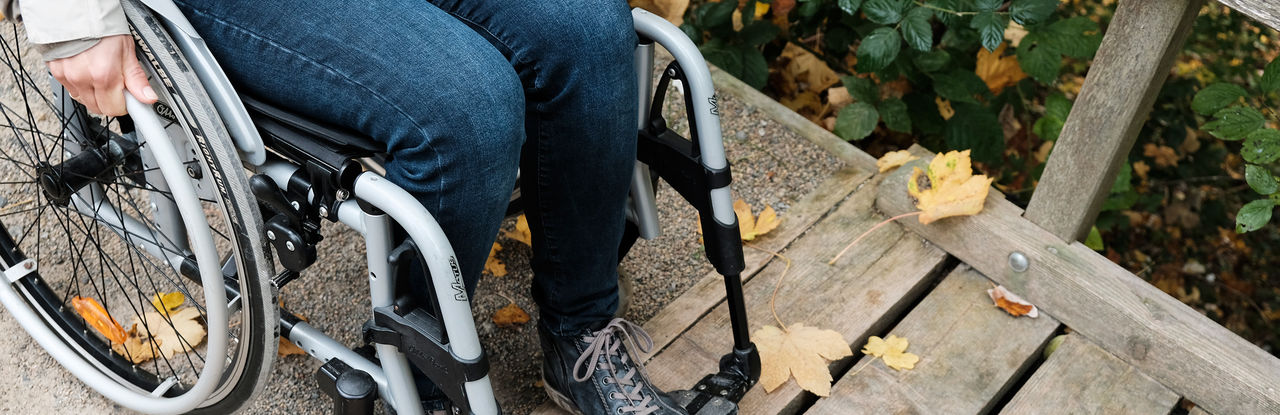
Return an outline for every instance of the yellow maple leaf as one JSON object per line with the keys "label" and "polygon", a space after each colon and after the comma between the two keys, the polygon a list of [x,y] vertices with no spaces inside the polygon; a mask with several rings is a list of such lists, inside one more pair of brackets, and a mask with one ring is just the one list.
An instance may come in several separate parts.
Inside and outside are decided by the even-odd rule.
{"label": "yellow maple leaf", "polygon": [[835,331],[806,326],[802,323],[793,323],[785,331],[773,326],[765,326],[753,332],[752,338],[760,354],[762,368],[759,381],[767,393],[771,392],[793,377],[801,388],[823,397],[829,396],[832,379],[827,362],[853,355],[852,351],[843,336]]}
{"label": "yellow maple leaf", "polygon": [[876,165],[881,173],[889,171],[906,163],[919,158],[919,157],[912,155],[908,150],[900,150],[887,153],[879,159],[877,161]]}
{"label": "yellow maple leaf", "polygon": [[919,168],[915,168],[908,182],[908,193],[917,200],[917,207],[923,212],[919,217],[920,223],[927,224],[942,218],[976,214],[982,210],[992,180],[984,175],[973,175],[968,149],[961,152],[953,151],[936,155],[929,165],[927,174],[923,174]]}
{"label": "yellow maple leaf", "polygon": [[753,216],[751,212],[751,206],[740,199],[734,202],[734,210],[738,220],[741,239],[745,241],[750,241],[773,230],[779,225],[780,221],[771,206],[767,206],[757,217]]}
{"label": "yellow maple leaf", "polygon": [[125,356],[134,363],[139,363],[161,356],[172,358],[175,354],[189,352],[203,342],[206,332],[204,328],[198,320],[201,316],[199,310],[193,307],[187,307],[170,311],[166,310],[164,314],[147,311],[140,321],[135,320],[128,333],[128,338],[124,343],[112,345],[112,349],[117,353]]}
{"label": "yellow maple leaf", "polygon": [[493,314],[492,319],[497,326],[505,328],[514,328],[515,326],[524,324],[530,321],[530,316],[525,311],[512,301],[508,305],[498,310]]}
{"label": "yellow maple leaf", "polygon": [[940,97],[935,97],[935,103],[938,109],[940,115],[944,120],[948,120],[955,115],[955,111],[952,106],[949,100],[946,100]]}
{"label": "yellow maple leaf", "polygon": [[980,48],[977,54],[976,74],[984,81],[993,94],[999,94],[1004,88],[1015,84],[1028,76],[1022,70],[1015,56],[1002,56],[1008,44],[1003,43],[994,51],[988,51],[984,48]]}
{"label": "yellow maple leaf", "polygon": [[499,277],[507,276],[507,270],[504,263],[497,259],[496,254],[503,249],[500,244],[496,242],[494,242],[489,256],[484,266],[484,272],[488,272],[490,274]]}
{"label": "yellow maple leaf", "polygon": [[531,233],[526,216],[522,214],[518,218],[513,230],[511,231],[503,231],[504,236],[508,238],[525,244],[531,247]]}
{"label": "yellow maple leaf", "polygon": [[167,310],[171,311],[182,305],[185,300],[185,296],[180,292],[172,292],[168,293],[155,293],[151,299],[151,303],[156,310],[163,312]]}
{"label": "yellow maple leaf", "polygon": [[887,366],[896,370],[908,370],[913,369],[915,364],[919,361],[919,357],[914,354],[905,352],[909,344],[907,339],[893,335],[889,335],[887,339],[883,339],[877,336],[870,336],[867,343],[862,350],[863,353],[883,360]]}

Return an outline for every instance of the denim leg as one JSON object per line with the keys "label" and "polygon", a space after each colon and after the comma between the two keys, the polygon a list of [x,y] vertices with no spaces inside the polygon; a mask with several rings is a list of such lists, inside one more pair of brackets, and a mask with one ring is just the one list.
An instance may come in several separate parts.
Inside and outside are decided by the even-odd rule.
{"label": "denim leg", "polygon": [[555,334],[569,334],[610,318],[617,307],[617,252],[625,221],[625,203],[636,152],[636,90],[633,51],[637,40],[627,2],[616,0],[428,0],[484,33],[510,60],[524,86],[527,110],[525,118],[526,141],[521,159],[522,185],[526,212],[533,235],[533,295],[545,325]]}
{"label": "denim leg", "polygon": [[[520,147],[523,143],[525,102],[519,78],[502,54],[474,30],[433,5],[415,0],[342,1],[330,0],[244,2],[217,0],[181,0],[177,1],[239,89],[264,100],[332,124],[349,126],[386,144],[388,178],[416,196],[438,220],[456,253],[469,291],[473,291],[499,225],[514,182]],[[426,287],[426,281],[416,281],[415,287]]]}

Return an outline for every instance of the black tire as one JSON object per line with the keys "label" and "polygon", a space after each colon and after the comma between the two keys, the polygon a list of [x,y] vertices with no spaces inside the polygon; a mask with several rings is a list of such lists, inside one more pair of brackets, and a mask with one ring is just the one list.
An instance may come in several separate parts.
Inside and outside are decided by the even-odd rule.
{"label": "black tire", "polygon": [[[109,317],[124,326],[133,316],[138,331],[150,333],[157,322],[145,320],[151,294],[180,291],[200,314],[196,320],[207,325],[199,276],[191,271],[194,260],[177,267],[169,267],[187,241],[161,230],[173,222],[161,221],[154,212],[165,210],[163,199],[176,197],[161,186],[164,177],[148,163],[148,144],[133,138],[131,118],[93,118],[80,105],[65,100],[65,91],[50,80],[38,56],[24,49],[26,37],[19,25],[6,24],[0,59],[8,68],[0,120],[0,195],[8,206],[0,207],[0,258],[7,267],[29,258],[39,263],[38,272],[19,281],[18,291],[59,335],[87,361],[119,383],[141,392],[153,390],[170,376],[180,382],[164,396],[180,396],[206,362],[229,362],[217,388],[195,413],[231,413],[243,407],[266,382],[276,351],[279,321],[271,279],[272,267],[261,238],[262,220],[235,147],[200,82],[156,17],[136,0],[124,0],[123,5],[137,45],[137,54],[161,100],[153,107],[169,122],[166,128],[183,157],[207,216],[223,264],[213,264],[235,272],[227,278],[228,300],[238,293],[238,306],[226,327],[205,329],[229,331],[230,340],[226,360],[202,355],[202,345],[178,334],[178,341],[192,344],[190,352],[144,360],[129,349],[114,352],[106,335],[90,326],[71,305],[72,296],[98,299]],[[101,148],[131,142],[137,148],[110,156],[113,166],[90,178],[79,194],[98,188],[96,197],[119,208],[112,212],[127,215],[144,225],[150,236],[130,231],[115,233],[102,214],[89,216],[76,212],[76,203],[36,180],[58,170],[67,184],[86,175],[57,169],[80,152],[76,147]],[[144,241],[156,248],[148,253]],[[69,132],[82,131],[77,139]]]}

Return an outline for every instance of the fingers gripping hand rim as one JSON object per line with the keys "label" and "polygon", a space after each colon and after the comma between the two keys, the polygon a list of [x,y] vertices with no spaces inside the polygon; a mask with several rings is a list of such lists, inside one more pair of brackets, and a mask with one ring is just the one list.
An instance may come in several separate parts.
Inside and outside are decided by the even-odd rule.
{"label": "fingers gripping hand rim", "polygon": [[137,59],[133,40],[130,35],[116,35],[100,39],[95,45],[71,57],[52,60],[48,64],[51,75],[63,85],[74,99],[82,103],[90,112],[109,116],[123,115],[127,112],[123,94],[125,90],[145,104],[155,103],[158,97],[147,80],[146,74]]}

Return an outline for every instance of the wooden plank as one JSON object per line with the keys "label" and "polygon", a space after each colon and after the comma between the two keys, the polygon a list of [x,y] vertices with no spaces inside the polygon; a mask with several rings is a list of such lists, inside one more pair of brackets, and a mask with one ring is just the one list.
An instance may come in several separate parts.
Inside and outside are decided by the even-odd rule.
{"label": "wooden plank", "polygon": [[1196,407],[1188,411],[1188,415],[1212,415],[1207,411],[1206,411],[1200,407]]}
{"label": "wooden plank", "polygon": [[[913,219],[902,220],[902,224],[1031,302],[1098,345],[1135,366],[1178,393],[1216,413],[1280,413],[1280,360],[1128,272],[1080,243],[1067,243],[1021,216],[1021,210],[992,189],[983,212],[973,216],[944,219],[926,226]],[[911,167],[924,165],[920,159],[888,175],[880,187],[877,207],[887,214],[894,215],[916,210],[905,189]],[[1009,266],[1009,256],[1016,251],[1025,255],[1031,266],[1019,273]]]}
{"label": "wooden plank", "polygon": [[851,407],[863,413],[971,414],[988,412],[1005,393],[1039,358],[1041,347],[1051,338],[1060,323],[1043,313],[1038,318],[1014,317],[993,306],[985,290],[994,286],[990,280],[968,266],[962,265],[954,270],[916,306],[890,333],[910,340],[909,351],[922,357],[913,370],[904,371],[891,370],[879,360],[864,356],[847,375],[837,381],[829,398],[821,399],[805,414],[847,414]]}
{"label": "wooden plank", "polygon": [[[801,322],[840,332],[853,344],[862,344],[867,336],[883,329],[921,293],[940,270],[947,255],[893,224],[880,228],[847,253],[835,266],[827,262],[850,241],[885,217],[872,209],[876,185],[874,181],[863,186],[783,253],[793,262],[786,281],[778,293],[778,314],[787,323]],[[726,306],[721,305],[679,337],[646,365],[653,382],[665,390],[688,388],[705,375],[717,371],[717,360],[732,347]],[[775,284],[785,267],[782,261],[773,261],[761,274],[743,287],[751,326],[776,325],[767,305]],[[741,402],[742,413],[792,413],[802,406],[805,395],[792,381],[767,394],[759,387],[753,388]],[[851,361],[835,362],[834,367],[846,367]]]}
{"label": "wooden plank", "polygon": [[1027,218],[1066,241],[1082,240],[1093,225],[1121,165],[1125,160],[1182,45],[1204,0],[1123,0],[1119,5],[1074,106],[1067,120],[1027,210]]}
{"label": "wooden plank", "polygon": [[1280,4],[1274,0],[1218,0],[1218,2],[1250,17],[1276,30],[1280,30]]}
{"label": "wooden plank", "polygon": [[1167,415],[1179,399],[1177,395],[1146,375],[1080,336],[1071,333],[1002,410],[1001,414],[1055,413],[1070,414],[1141,414]]}
{"label": "wooden plank", "polygon": [[[745,248],[744,255],[747,267],[742,274],[745,284],[775,257],[765,251],[781,251],[826,214],[838,203],[871,177],[872,173],[851,166],[836,172],[833,177],[821,184],[780,216],[782,221],[777,229],[750,243],[758,249]],[[643,325],[655,342],[654,351],[661,350],[680,334],[689,328],[700,318],[725,299],[724,277],[712,270],[687,291],[669,304],[658,314]]]}

